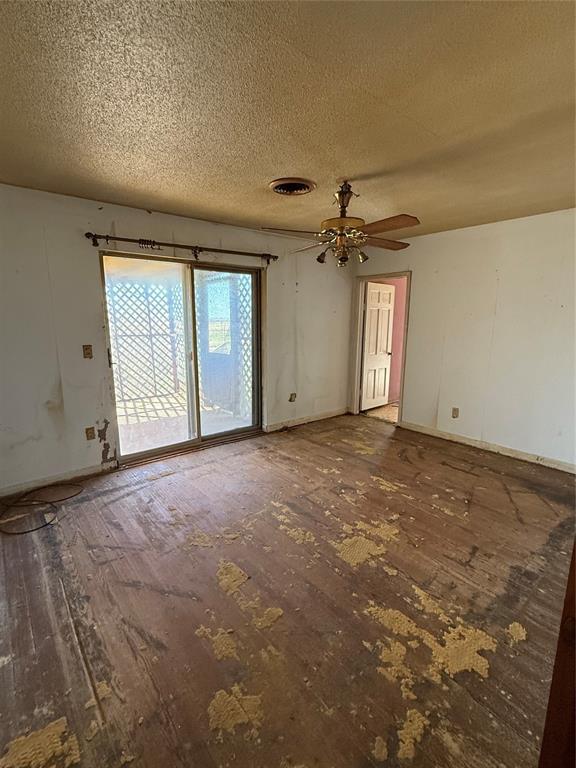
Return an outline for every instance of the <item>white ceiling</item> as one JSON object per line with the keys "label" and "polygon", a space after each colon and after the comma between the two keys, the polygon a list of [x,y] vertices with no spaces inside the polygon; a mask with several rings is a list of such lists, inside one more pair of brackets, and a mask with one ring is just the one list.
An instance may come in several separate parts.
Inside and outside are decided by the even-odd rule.
{"label": "white ceiling", "polygon": [[[414,235],[574,206],[574,3],[566,2],[109,2],[78,0],[71,2],[0,2],[0,180],[7,183],[246,226],[318,227],[320,220],[336,214],[330,199],[338,181],[349,177],[362,197],[354,200],[349,213],[371,220],[402,212],[418,215],[423,224],[409,233]],[[309,177],[318,183],[317,191],[301,198],[282,198],[269,191],[267,182],[283,175]]]}

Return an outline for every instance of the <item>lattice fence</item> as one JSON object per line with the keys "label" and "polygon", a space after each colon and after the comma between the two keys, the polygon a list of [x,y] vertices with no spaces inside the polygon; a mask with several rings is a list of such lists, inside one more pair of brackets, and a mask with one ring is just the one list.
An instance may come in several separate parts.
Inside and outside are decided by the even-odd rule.
{"label": "lattice fence", "polygon": [[174,281],[159,282],[139,281],[112,277],[107,280],[106,289],[113,359],[115,363],[115,387],[118,400],[127,401],[186,392],[184,306],[181,286]]}

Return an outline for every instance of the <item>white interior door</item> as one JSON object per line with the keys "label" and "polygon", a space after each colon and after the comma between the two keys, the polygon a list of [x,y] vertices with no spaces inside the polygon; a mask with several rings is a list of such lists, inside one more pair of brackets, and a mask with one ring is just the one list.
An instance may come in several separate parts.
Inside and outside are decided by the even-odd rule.
{"label": "white interior door", "polygon": [[366,286],[365,313],[363,344],[362,386],[361,393],[361,411],[387,404],[388,400],[392,354],[392,333],[395,290],[395,286],[382,283],[367,282]]}

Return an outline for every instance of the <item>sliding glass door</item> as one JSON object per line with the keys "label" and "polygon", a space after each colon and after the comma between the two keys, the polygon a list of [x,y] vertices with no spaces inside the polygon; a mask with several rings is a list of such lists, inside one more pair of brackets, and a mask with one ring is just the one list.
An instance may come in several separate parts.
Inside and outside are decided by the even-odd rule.
{"label": "sliding glass door", "polygon": [[248,273],[217,271],[206,269],[194,269],[196,333],[201,434],[206,436],[252,426],[256,423],[254,395],[254,287],[255,275]]}
{"label": "sliding glass door", "polygon": [[258,322],[258,273],[253,271],[215,269],[166,260],[125,256],[103,255],[110,346],[121,457],[147,453],[232,432],[254,428],[260,425]]}

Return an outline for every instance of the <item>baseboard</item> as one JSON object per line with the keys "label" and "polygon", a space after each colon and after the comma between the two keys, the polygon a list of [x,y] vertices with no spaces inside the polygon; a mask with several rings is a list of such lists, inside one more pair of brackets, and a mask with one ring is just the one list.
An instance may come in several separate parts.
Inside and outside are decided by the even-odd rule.
{"label": "baseboard", "polygon": [[449,433],[433,428],[407,422],[398,422],[397,427],[444,439],[450,441],[478,448],[521,460],[576,474],[576,466],[570,463],[557,460],[479,440]]}
{"label": "baseboard", "polygon": [[87,467],[69,472],[36,479],[22,483],[0,488],[0,497],[21,493],[41,487],[54,484],[61,482],[75,482],[102,473],[108,472],[116,467],[107,465],[103,466],[100,464],[91,467]]}
{"label": "baseboard", "polygon": [[318,414],[312,416],[302,417],[281,422],[272,423],[263,427],[265,432],[271,432],[279,430],[283,428],[296,426],[312,422],[331,418],[349,413],[349,409],[345,407],[333,411],[329,411]]}

